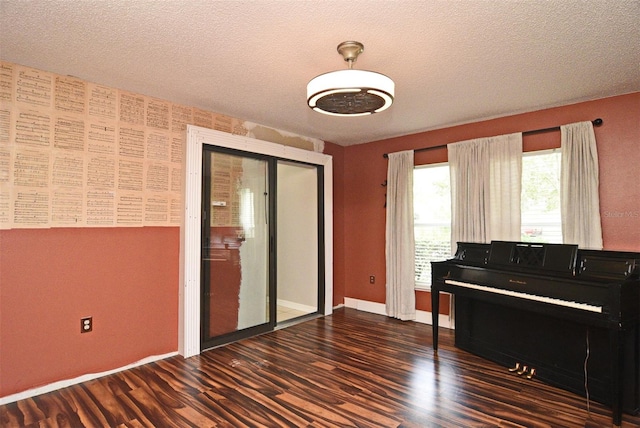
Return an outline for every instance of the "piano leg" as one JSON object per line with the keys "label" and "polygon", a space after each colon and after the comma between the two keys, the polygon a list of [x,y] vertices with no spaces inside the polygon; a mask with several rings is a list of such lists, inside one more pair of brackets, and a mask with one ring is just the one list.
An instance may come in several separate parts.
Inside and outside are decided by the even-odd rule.
{"label": "piano leg", "polygon": [[431,293],[431,302],[432,322],[432,326],[433,346],[434,352],[437,353],[438,345],[438,332],[439,310],[439,291],[432,288]]}
{"label": "piano leg", "polygon": [[623,400],[623,358],[624,354],[623,349],[623,342],[620,336],[621,333],[619,328],[611,328],[609,333],[610,337],[611,367],[611,375],[612,383],[611,387],[612,399],[612,412],[613,426],[617,428],[621,427]]}

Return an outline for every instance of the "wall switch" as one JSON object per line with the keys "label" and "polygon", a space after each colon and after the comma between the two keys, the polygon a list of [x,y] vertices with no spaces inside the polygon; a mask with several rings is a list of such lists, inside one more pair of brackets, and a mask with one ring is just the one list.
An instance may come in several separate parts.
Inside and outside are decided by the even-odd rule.
{"label": "wall switch", "polygon": [[369,282],[370,284],[374,284],[375,282],[375,277],[376,276],[372,275],[369,278]]}
{"label": "wall switch", "polygon": [[83,317],[85,318],[81,318],[81,333],[85,333],[93,331],[92,330],[93,325],[92,321],[92,317]]}

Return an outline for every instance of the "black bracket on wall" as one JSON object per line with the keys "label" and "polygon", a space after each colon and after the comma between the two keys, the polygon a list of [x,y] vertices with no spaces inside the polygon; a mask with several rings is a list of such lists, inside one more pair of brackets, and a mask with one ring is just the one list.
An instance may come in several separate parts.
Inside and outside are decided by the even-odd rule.
{"label": "black bracket on wall", "polygon": [[[384,196],[385,200],[384,204],[384,208],[386,208],[387,204],[387,200],[386,199],[387,195],[385,192]],[[387,187],[387,180],[383,180],[385,181],[380,185],[383,187]]]}

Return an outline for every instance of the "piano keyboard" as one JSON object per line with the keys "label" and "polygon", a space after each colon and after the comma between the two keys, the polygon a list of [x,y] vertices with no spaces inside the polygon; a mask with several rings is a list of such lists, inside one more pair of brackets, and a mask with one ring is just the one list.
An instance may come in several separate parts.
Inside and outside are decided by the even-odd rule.
{"label": "piano keyboard", "polygon": [[546,303],[582,310],[599,313],[602,313],[602,306],[597,306],[573,301],[569,301],[558,299],[519,292],[474,284],[453,280],[444,280],[446,284],[454,285],[466,288],[472,289],[519,298]]}

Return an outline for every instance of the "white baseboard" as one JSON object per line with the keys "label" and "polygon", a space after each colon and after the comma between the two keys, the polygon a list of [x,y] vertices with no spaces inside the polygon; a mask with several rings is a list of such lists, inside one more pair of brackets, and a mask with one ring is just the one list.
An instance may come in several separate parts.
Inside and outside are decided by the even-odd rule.
{"label": "white baseboard", "polygon": [[[49,392],[91,380],[146,364],[178,355],[178,351],[166,354],[148,357],[126,366],[103,372],[83,375],[72,379],[64,380],[3,397],[0,397],[0,405],[3,405]],[[385,304],[350,298],[344,298],[344,304],[337,305],[334,309],[344,306],[348,308],[352,308],[363,311],[386,316],[386,311]],[[425,311],[417,311],[415,322],[432,325],[432,313]],[[287,302],[278,300],[278,304],[294,309],[305,310],[309,311],[309,307],[291,302]],[[439,315],[439,326],[450,329],[453,328],[448,315]],[[312,307],[311,312],[316,309]]]}
{"label": "white baseboard", "polygon": [[317,308],[316,307],[302,304],[281,299],[277,299],[277,305],[280,306],[290,309],[297,310],[303,312],[309,313],[316,312]]}
{"label": "white baseboard", "polygon": [[[352,308],[363,311],[386,316],[386,307],[384,303],[380,303],[367,301],[345,297],[345,307]],[[432,325],[432,313],[430,312],[417,310],[416,313],[416,319],[413,321],[417,322]],[[453,324],[449,316],[440,314],[438,320],[439,326],[444,328],[453,329]]]}
{"label": "white baseboard", "polygon": [[172,352],[167,354],[147,357],[129,365],[106,371],[98,373],[93,373],[84,375],[71,379],[64,380],[56,382],[11,395],[0,397],[0,405],[11,403],[20,400],[36,396],[45,393],[50,392],[70,386],[95,379],[146,364],[168,358],[179,354],[176,352]]}

